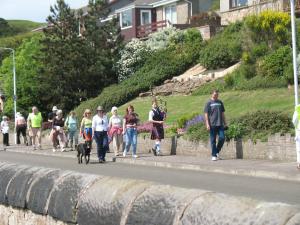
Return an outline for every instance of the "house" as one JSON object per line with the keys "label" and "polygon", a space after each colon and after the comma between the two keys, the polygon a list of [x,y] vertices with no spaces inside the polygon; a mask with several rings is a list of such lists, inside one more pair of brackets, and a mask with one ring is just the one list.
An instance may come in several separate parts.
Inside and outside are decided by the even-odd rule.
{"label": "house", "polygon": [[[220,4],[221,22],[222,25],[227,25],[230,23],[240,20],[245,17],[249,15],[255,14],[259,14],[261,12],[266,10],[270,10],[288,12],[290,11],[290,0],[220,0]],[[300,0],[295,0],[296,10],[296,16],[299,16],[300,10]]]}
{"label": "house", "polygon": [[120,22],[121,32],[125,40],[130,40],[133,38],[141,38],[146,36],[150,33],[171,25],[179,27],[190,23],[190,18],[194,15],[209,10],[213,0],[110,0],[109,5],[110,13],[108,17],[102,21],[111,19],[114,17],[118,17]]}

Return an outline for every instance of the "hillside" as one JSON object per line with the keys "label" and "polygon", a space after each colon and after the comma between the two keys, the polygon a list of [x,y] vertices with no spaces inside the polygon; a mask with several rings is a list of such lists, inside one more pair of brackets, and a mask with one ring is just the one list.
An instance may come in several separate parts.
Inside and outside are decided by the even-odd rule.
{"label": "hillside", "polygon": [[23,33],[31,31],[41,26],[45,25],[45,23],[33,22],[34,21],[22,20],[7,20],[8,24],[19,34],[19,33]]}
{"label": "hillside", "polygon": [[[220,99],[224,102],[226,111],[226,116],[229,120],[245,114],[249,112],[253,112],[259,110],[268,110],[285,112],[292,116],[294,99],[293,91],[286,88],[275,88],[271,89],[265,89],[249,91],[232,91],[220,93]],[[198,113],[202,114],[205,102],[209,99],[210,95],[202,95],[198,96],[172,96],[162,97],[162,99],[167,101],[168,114],[166,123],[171,126],[176,120],[182,116],[194,113]],[[131,104],[135,107],[136,111],[140,116],[142,122],[147,121],[148,117],[148,113],[151,108],[151,98],[148,97],[144,98],[137,98],[120,107],[118,112],[123,115],[127,106]]]}

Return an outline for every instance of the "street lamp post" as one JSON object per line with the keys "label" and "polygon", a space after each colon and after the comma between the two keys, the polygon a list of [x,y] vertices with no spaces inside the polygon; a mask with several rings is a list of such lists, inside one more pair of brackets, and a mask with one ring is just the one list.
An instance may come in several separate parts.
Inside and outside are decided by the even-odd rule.
{"label": "street lamp post", "polygon": [[10,48],[2,47],[0,47],[0,49],[8,50],[12,52],[13,60],[13,78],[14,94],[13,98],[14,104],[14,111],[15,123],[14,132],[15,130],[15,134],[14,141],[15,139],[15,144],[17,144],[17,140],[16,127],[16,118],[17,110],[17,106],[16,102],[17,104],[16,88],[16,74],[15,57],[15,53],[14,49]]}
{"label": "street lamp post", "polygon": [[291,18],[292,37],[293,63],[294,84],[295,100],[295,106],[297,106],[299,102],[298,101],[298,82],[297,65],[297,52],[296,39],[296,35],[295,18],[295,5],[294,0],[290,0]]}

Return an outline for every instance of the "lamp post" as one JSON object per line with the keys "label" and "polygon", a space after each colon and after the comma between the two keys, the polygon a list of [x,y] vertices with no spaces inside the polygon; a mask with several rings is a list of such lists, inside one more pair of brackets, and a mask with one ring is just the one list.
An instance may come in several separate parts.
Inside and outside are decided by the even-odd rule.
{"label": "lamp post", "polygon": [[14,94],[13,98],[14,104],[14,111],[15,123],[14,132],[15,130],[15,134],[14,141],[15,139],[15,144],[17,144],[17,140],[16,127],[16,115],[17,111],[16,107],[17,107],[16,103],[17,99],[16,92],[16,74],[15,57],[15,53],[14,49],[10,48],[2,47],[0,47],[0,49],[7,50],[11,51],[12,52],[13,60],[13,78]]}
{"label": "lamp post", "polygon": [[297,65],[297,52],[296,39],[296,35],[295,18],[295,4],[294,0],[290,0],[291,19],[292,37],[293,63],[294,84],[295,100],[295,106],[297,106],[299,102],[298,101],[298,82]]}

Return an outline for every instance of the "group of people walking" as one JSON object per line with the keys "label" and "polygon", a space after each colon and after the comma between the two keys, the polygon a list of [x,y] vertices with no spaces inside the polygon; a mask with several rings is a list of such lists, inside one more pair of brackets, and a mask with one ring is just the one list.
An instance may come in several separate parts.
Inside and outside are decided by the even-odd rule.
{"label": "group of people walking", "polygon": [[[121,156],[126,157],[132,147],[132,157],[137,159],[137,128],[139,124],[139,116],[135,111],[133,106],[129,105],[126,109],[125,115],[123,117],[118,114],[118,108],[114,106],[111,110],[111,115],[110,119],[101,105],[97,107],[95,115],[92,117],[92,112],[89,108],[84,111],[83,117],[80,123],[74,111],[71,111],[69,115],[64,119],[63,112],[54,106],[48,116],[48,120],[51,124],[50,140],[52,141],[53,149],[54,153],[60,148],[61,151],[65,151],[65,146],[70,145],[71,150],[78,145],[78,136],[82,136],[88,147],[92,149],[92,143],[94,139],[97,146],[97,155],[100,163],[105,162],[106,152],[108,152],[110,142],[112,142],[113,150],[115,156]],[[224,143],[225,138],[224,131],[226,129],[225,110],[223,102],[218,99],[218,90],[212,90],[211,99],[206,103],[204,111],[206,127],[210,134],[210,139],[212,151],[212,160],[215,161],[221,159],[219,154]],[[26,121],[24,117],[18,112],[16,118],[17,144],[21,144],[20,137],[22,135],[26,145],[31,143],[34,149],[41,149],[41,135],[43,118],[37,107],[34,106]],[[161,155],[161,140],[164,139],[164,122],[166,118],[166,113],[160,109],[155,98],[152,102],[152,108],[149,112],[149,116],[148,120],[153,124],[151,134],[151,138],[154,142],[152,151],[155,156]],[[3,116],[0,126],[3,137],[3,142],[4,146],[9,146],[9,124],[7,116]],[[29,140],[27,140],[26,133],[28,128]]]}

